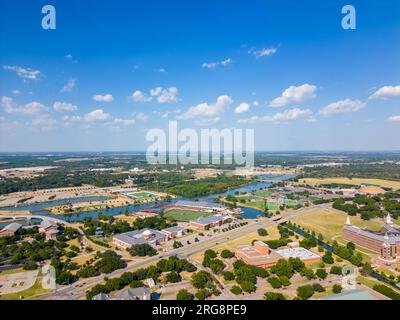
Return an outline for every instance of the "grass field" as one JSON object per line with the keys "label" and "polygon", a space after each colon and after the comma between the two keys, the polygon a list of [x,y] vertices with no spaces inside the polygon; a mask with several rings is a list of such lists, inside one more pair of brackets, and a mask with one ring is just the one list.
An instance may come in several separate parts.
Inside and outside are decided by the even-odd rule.
{"label": "grass field", "polygon": [[167,212],[164,215],[164,217],[176,220],[177,221],[187,222],[201,217],[206,217],[214,214],[211,213],[182,210],[172,210]]}
{"label": "grass field", "polygon": [[261,192],[257,192],[256,195],[256,196],[261,197],[269,197],[274,193],[270,191],[259,191]]}
{"label": "grass field", "polygon": [[299,183],[304,183],[304,182],[311,185],[316,185],[333,183],[342,184],[347,184],[360,185],[364,183],[378,185],[384,187],[396,189],[400,189],[400,181],[395,181],[379,179],[356,178],[349,179],[344,177],[341,177],[337,178],[327,178],[321,179],[311,178],[307,178],[299,180]]}
{"label": "grass field", "polygon": [[[342,231],[347,215],[343,212],[332,208],[328,209],[316,209],[308,212],[291,220],[292,222],[297,224],[303,227],[322,234],[326,240],[332,241],[331,240],[341,236]],[[375,220],[366,221],[361,219],[357,216],[351,216],[350,219],[352,224],[362,228],[367,228],[373,230],[378,231],[383,224],[383,221]]]}
{"label": "grass field", "polygon": [[145,191],[140,191],[142,192],[130,193],[129,192],[128,196],[134,199],[141,200],[156,197],[156,195],[152,193]]}
{"label": "grass field", "polygon": [[[264,212],[265,206],[265,205],[264,201],[255,201],[253,202],[248,202],[244,203],[238,202],[235,204],[239,207],[245,207],[252,208],[257,210],[261,210],[259,211]],[[225,203],[229,203],[231,202],[225,201]]]}

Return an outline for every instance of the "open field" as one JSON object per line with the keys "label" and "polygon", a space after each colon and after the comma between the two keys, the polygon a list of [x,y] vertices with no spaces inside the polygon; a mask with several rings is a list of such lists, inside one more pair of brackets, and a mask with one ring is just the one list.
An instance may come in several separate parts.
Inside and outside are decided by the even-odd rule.
{"label": "open field", "polygon": [[[322,234],[324,238],[330,241],[337,237],[341,236],[342,231],[347,215],[343,212],[332,208],[326,209],[321,209],[317,208],[319,209],[312,210],[302,215],[291,220],[292,223],[295,223],[303,227]],[[383,224],[383,221],[374,220],[366,221],[368,220],[363,220],[357,216],[351,216],[350,219],[352,224],[362,228],[367,228],[373,230],[378,231]]]}
{"label": "open field", "polygon": [[20,215],[29,215],[31,214],[30,211],[20,211],[14,210],[16,211],[4,210],[0,210],[0,218],[2,214],[3,215],[13,215],[11,216]]}
{"label": "open field", "polygon": [[273,193],[272,191],[264,190],[266,191],[261,191],[256,193],[255,195],[258,197],[270,197]]}
{"label": "open field", "polygon": [[104,200],[94,201],[86,201],[72,204],[72,203],[57,206],[53,206],[44,208],[46,210],[50,213],[55,215],[60,214],[70,214],[74,213],[81,212],[96,210],[103,210],[103,209],[119,207],[128,205],[133,204],[133,200],[125,197],[116,197],[116,198]]}
{"label": "open field", "polygon": [[239,200],[242,199],[248,200],[249,199],[258,199],[266,197],[270,197],[273,193],[274,192],[266,190],[264,191],[260,191],[254,194],[246,194],[234,196]]}
{"label": "open field", "polygon": [[164,217],[176,220],[177,221],[187,222],[202,217],[206,217],[214,214],[206,212],[200,212],[184,210],[172,210],[167,212],[164,215]]}
{"label": "open field", "polygon": [[[264,241],[268,240],[279,239],[280,235],[276,226],[273,226],[266,229],[269,235],[265,236],[259,236],[257,231],[247,234],[240,238],[235,239],[230,241],[227,241],[215,246],[213,250],[220,252],[225,249],[233,251],[240,246],[247,245],[252,245],[252,240],[260,240]],[[190,258],[201,263],[203,259],[204,252],[200,252],[195,254]],[[238,233],[243,232],[239,228]]]}
{"label": "open field", "polygon": [[365,183],[369,184],[373,184],[388,188],[399,189],[400,189],[400,181],[395,181],[379,179],[356,178],[348,179],[350,178],[341,177],[339,178],[325,178],[321,179],[311,178],[307,178],[299,180],[300,183],[304,183],[304,182],[311,185],[316,185],[333,183],[342,184],[348,184],[359,185]]}
{"label": "open field", "polygon": [[265,202],[263,201],[255,201],[251,202],[247,202],[243,204],[244,203],[238,203],[238,206],[240,206],[252,208],[264,212],[265,208]]}
{"label": "open field", "polygon": [[130,224],[132,224],[137,218],[137,216],[131,215],[118,215],[113,217],[118,221],[124,221]]}

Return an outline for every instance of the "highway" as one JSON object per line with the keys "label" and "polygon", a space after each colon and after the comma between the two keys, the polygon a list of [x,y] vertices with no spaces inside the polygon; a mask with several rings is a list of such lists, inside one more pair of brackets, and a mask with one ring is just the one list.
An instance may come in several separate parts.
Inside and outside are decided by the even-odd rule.
{"label": "highway", "polygon": [[161,253],[156,256],[150,257],[144,261],[133,262],[123,269],[117,270],[107,275],[102,275],[92,278],[79,280],[72,285],[62,287],[50,293],[39,298],[41,299],[60,299],[77,300],[81,299],[85,296],[85,292],[98,283],[102,282],[105,276],[109,278],[117,277],[127,272],[158,262],[160,259],[178,255],[183,258],[188,258],[197,253],[210,249],[223,242],[234,240],[250,234],[260,228],[267,228],[277,224],[280,224],[286,221],[316,209],[325,209],[330,207],[330,204],[322,204],[315,206],[307,207],[292,211],[282,213],[280,221],[274,221],[270,218],[261,218],[255,221],[249,221],[249,224],[240,228],[231,230],[183,247],[166,252]]}

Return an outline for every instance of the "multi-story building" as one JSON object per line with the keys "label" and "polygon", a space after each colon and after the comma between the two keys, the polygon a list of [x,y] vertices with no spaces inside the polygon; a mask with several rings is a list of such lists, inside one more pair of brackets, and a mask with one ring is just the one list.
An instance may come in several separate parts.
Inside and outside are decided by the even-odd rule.
{"label": "multi-story building", "polygon": [[11,223],[0,230],[0,238],[6,237],[10,237],[15,235],[15,234],[22,226],[21,224],[17,223]]}
{"label": "multi-story building", "polygon": [[125,249],[129,248],[133,245],[142,244],[146,243],[154,247],[159,245],[164,242],[168,241],[169,239],[168,235],[159,231],[154,230],[150,229],[140,229],[142,230],[137,230],[119,234],[113,237],[113,242],[116,246],[121,247]]}
{"label": "multi-story building", "polygon": [[190,228],[202,230],[207,230],[214,227],[220,226],[224,224],[232,221],[232,217],[228,215],[213,215],[215,216],[202,217],[192,221],[190,221],[189,226]]}
{"label": "multi-story building", "polygon": [[376,232],[366,229],[362,229],[351,224],[349,216],[347,219],[343,229],[343,240],[350,241],[359,246],[367,248],[377,253],[378,256],[375,262],[396,267],[400,266],[400,227],[393,224],[392,220],[389,213],[385,220],[385,222],[380,232]]}
{"label": "multi-story building", "polygon": [[316,263],[320,261],[321,257],[317,254],[306,249],[301,247],[298,247],[298,243],[293,243],[286,248],[277,250],[271,250],[267,244],[261,241],[257,241],[251,246],[243,246],[239,248],[235,251],[235,257],[243,261],[248,264],[263,267],[269,267],[273,266],[281,259],[298,258],[305,263]]}

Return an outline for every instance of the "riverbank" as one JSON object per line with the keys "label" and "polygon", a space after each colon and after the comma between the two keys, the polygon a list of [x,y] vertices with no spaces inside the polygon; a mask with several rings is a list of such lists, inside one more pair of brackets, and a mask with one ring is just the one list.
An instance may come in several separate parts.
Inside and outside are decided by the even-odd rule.
{"label": "riverbank", "polygon": [[[111,216],[115,216],[123,214],[127,211],[130,213],[148,210],[158,206],[158,201],[148,203],[132,204],[125,206],[75,212],[67,214],[57,214],[57,218],[71,222],[77,222],[82,221],[87,217],[96,219],[100,213]],[[109,198],[102,196],[88,198],[78,198],[66,200],[60,200],[48,201],[41,203],[16,207],[0,208],[0,212],[6,210],[12,212],[12,214],[23,211],[28,211],[35,215],[51,216],[51,214],[43,208],[64,205],[71,203],[90,202],[107,200]],[[251,192],[265,188],[275,183],[292,178],[293,178],[293,175],[285,175],[283,176],[270,178],[263,176],[263,182],[255,182],[234,189],[230,189],[222,193],[209,195],[199,197],[195,198],[200,201],[214,202],[219,197],[224,197],[229,194],[233,195],[236,193]],[[243,208],[243,213],[241,216],[246,219],[255,219],[263,213],[252,208]],[[171,203],[180,200],[186,200],[189,198],[177,197],[173,200],[165,200]]]}

